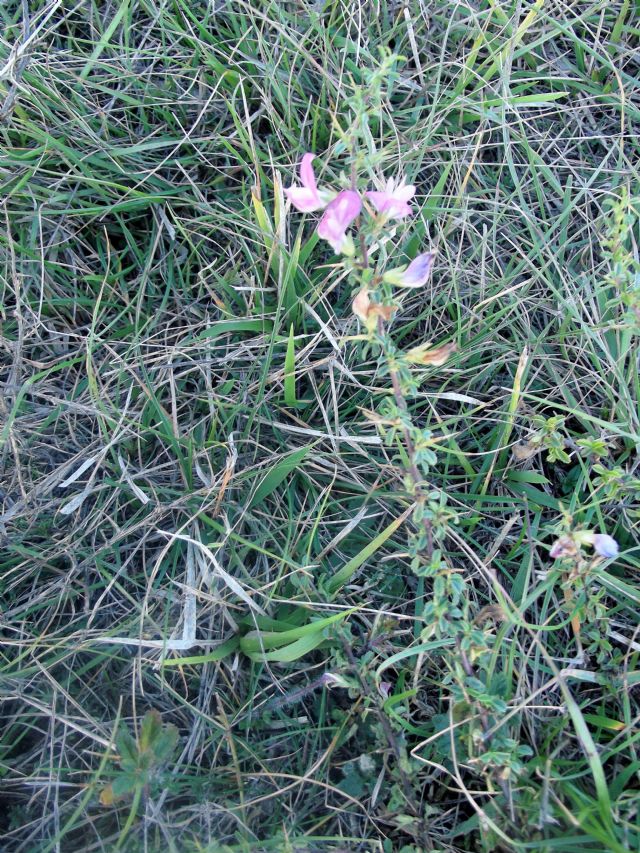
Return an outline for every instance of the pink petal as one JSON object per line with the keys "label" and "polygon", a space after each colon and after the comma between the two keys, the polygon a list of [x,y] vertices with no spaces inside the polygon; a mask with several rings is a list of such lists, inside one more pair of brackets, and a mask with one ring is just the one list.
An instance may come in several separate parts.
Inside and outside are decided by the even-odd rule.
{"label": "pink petal", "polygon": [[593,537],[593,542],[594,548],[598,555],[604,558],[614,558],[618,556],[619,550],[619,546],[616,540],[608,534],[595,534]]}
{"label": "pink petal", "polygon": [[295,208],[302,212],[312,212],[323,208],[324,204],[320,198],[318,192],[306,187],[301,187],[293,186],[289,188],[285,188],[285,193]]}
{"label": "pink petal", "polygon": [[382,681],[378,686],[378,690],[382,697],[386,699],[388,698],[393,687],[393,683]]}
{"label": "pink petal", "polygon": [[397,188],[393,194],[395,199],[402,201],[407,202],[412,199],[415,194],[417,188],[413,185],[402,185]]}
{"label": "pink petal", "polygon": [[339,193],[337,197],[330,203],[329,207],[335,210],[336,216],[345,228],[352,224],[361,212],[362,206],[361,198],[357,192],[352,190],[346,190]]}
{"label": "pink petal", "polygon": [[312,165],[315,155],[312,153],[307,153],[303,156],[300,168],[300,176],[302,185],[317,194],[317,186],[314,171]]}
{"label": "pink petal", "polygon": [[412,210],[406,199],[412,197],[415,192],[415,187],[409,186],[400,188],[392,193],[388,192],[368,191],[366,194],[367,198],[371,201],[378,213],[385,215],[390,218],[400,219],[410,214]]}
{"label": "pink petal", "polygon": [[387,192],[367,191],[366,196],[371,202],[378,213],[385,213],[392,200],[391,194]]}
{"label": "pink petal", "polygon": [[389,218],[401,219],[411,214],[412,210],[411,206],[406,202],[401,200],[393,199],[390,202],[385,212]]}
{"label": "pink petal", "polygon": [[341,252],[346,240],[346,230],[360,213],[362,205],[361,199],[357,192],[350,190],[346,190],[339,193],[337,197],[327,206],[318,226],[318,233],[321,238],[326,239],[337,253]]}
{"label": "pink petal", "polygon": [[300,166],[300,176],[302,187],[294,186],[285,189],[287,196],[295,207],[302,212],[311,212],[325,208],[325,204],[318,191],[314,171],[312,165],[315,155],[311,153],[305,153]]}

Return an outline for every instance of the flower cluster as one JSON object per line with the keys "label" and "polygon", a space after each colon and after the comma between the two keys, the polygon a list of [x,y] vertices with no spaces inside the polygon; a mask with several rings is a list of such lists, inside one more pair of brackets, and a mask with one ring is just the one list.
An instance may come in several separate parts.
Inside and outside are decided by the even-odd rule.
{"label": "flower cluster", "polygon": [[[412,208],[409,203],[415,194],[416,186],[392,179],[388,179],[383,189],[366,191],[363,198],[355,189],[344,189],[337,193],[325,188],[319,189],[313,167],[314,154],[308,152],[303,156],[300,168],[300,185],[294,185],[285,189],[286,195],[296,209],[302,213],[323,211],[317,230],[320,237],[328,242],[337,254],[353,256],[355,250],[353,240],[348,231],[361,214],[364,205],[368,205],[381,224],[391,220],[400,220],[412,214]],[[417,256],[409,265],[387,271],[384,275],[384,282],[400,287],[417,288],[424,286],[430,275],[434,258],[434,252],[428,252]],[[354,306],[355,313],[362,318]]]}

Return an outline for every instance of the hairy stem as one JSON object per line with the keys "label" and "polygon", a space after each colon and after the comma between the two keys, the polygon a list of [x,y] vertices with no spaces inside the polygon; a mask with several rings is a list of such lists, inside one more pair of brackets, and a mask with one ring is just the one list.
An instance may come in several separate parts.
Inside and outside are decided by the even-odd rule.
{"label": "hairy stem", "polygon": [[[408,428],[403,425],[403,438],[409,462],[407,472],[410,476],[413,484],[415,497],[419,501],[424,501],[423,487],[424,481],[415,460],[415,448]],[[389,371],[396,405],[404,414],[409,415],[408,405],[402,390],[397,372],[389,366]],[[431,561],[433,554],[433,533],[430,519],[423,518],[422,523],[427,537],[427,546],[425,550],[425,555],[428,561]],[[378,330],[380,337],[384,338],[384,328],[383,319],[378,317]]]}

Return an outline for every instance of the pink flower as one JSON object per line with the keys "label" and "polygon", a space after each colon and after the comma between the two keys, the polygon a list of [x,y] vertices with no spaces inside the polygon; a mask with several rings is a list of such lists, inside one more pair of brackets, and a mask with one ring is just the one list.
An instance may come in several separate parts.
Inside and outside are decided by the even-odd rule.
{"label": "pink flower", "polygon": [[603,558],[608,559],[617,557],[619,552],[619,546],[616,540],[611,536],[607,534],[594,533],[593,531],[579,531],[573,535],[581,545],[589,545],[593,547],[597,555]]}
{"label": "pink flower", "polygon": [[353,241],[345,232],[360,213],[362,204],[359,194],[352,190],[343,190],[328,205],[318,225],[318,233],[320,237],[328,241],[336,253],[353,253]]}
{"label": "pink flower", "polygon": [[416,189],[414,185],[407,185],[401,182],[396,186],[393,179],[389,179],[384,191],[369,191],[365,194],[371,202],[378,213],[390,219],[401,219],[411,214],[412,210],[408,202],[414,196]]}
{"label": "pink flower", "polygon": [[418,288],[425,285],[430,275],[436,253],[433,250],[419,255],[406,267],[400,267],[390,270],[384,274],[384,280],[392,285],[411,288]]}
{"label": "pink flower", "polygon": [[311,212],[322,209],[326,206],[327,202],[323,197],[325,194],[318,191],[314,171],[312,165],[315,155],[311,153],[307,153],[303,156],[300,168],[300,179],[303,186],[292,186],[285,189],[285,193],[296,209],[302,212]]}

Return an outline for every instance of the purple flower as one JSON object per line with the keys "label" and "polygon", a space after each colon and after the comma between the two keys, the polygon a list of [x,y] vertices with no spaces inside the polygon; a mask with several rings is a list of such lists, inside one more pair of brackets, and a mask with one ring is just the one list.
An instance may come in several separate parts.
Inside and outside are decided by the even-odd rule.
{"label": "purple flower", "polygon": [[311,153],[307,153],[303,156],[300,168],[300,178],[302,186],[292,186],[285,189],[285,193],[296,209],[302,212],[311,212],[325,208],[327,202],[323,199],[317,187],[315,176],[312,164],[315,155]]}
{"label": "purple flower", "polygon": [[425,285],[431,273],[436,253],[432,251],[418,255],[407,267],[400,267],[390,270],[383,275],[386,282],[396,286],[412,288],[419,288]]}
{"label": "purple flower", "polygon": [[378,686],[378,690],[380,694],[385,700],[389,698],[393,685],[391,682],[381,681]]}
{"label": "purple flower", "polygon": [[407,185],[401,182],[396,186],[392,178],[388,180],[385,190],[381,191],[370,191],[365,194],[379,214],[391,219],[401,219],[411,214],[412,210],[408,202],[414,196],[416,189],[414,185]]}
{"label": "purple flower", "polygon": [[619,546],[614,538],[607,534],[593,534],[593,545],[594,549],[598,555],[604,558],[614,558],[618,556],[619,550]]}
{"label": "purple flower", "polygon": [[359,215],[363,204],[358,193],[352,190],[343,190],[328,205],[318,225],[318,233],[320,237],[328,241],[336,253],[339,254],[353,249],[353,241],[346,235],[346,230]]}

